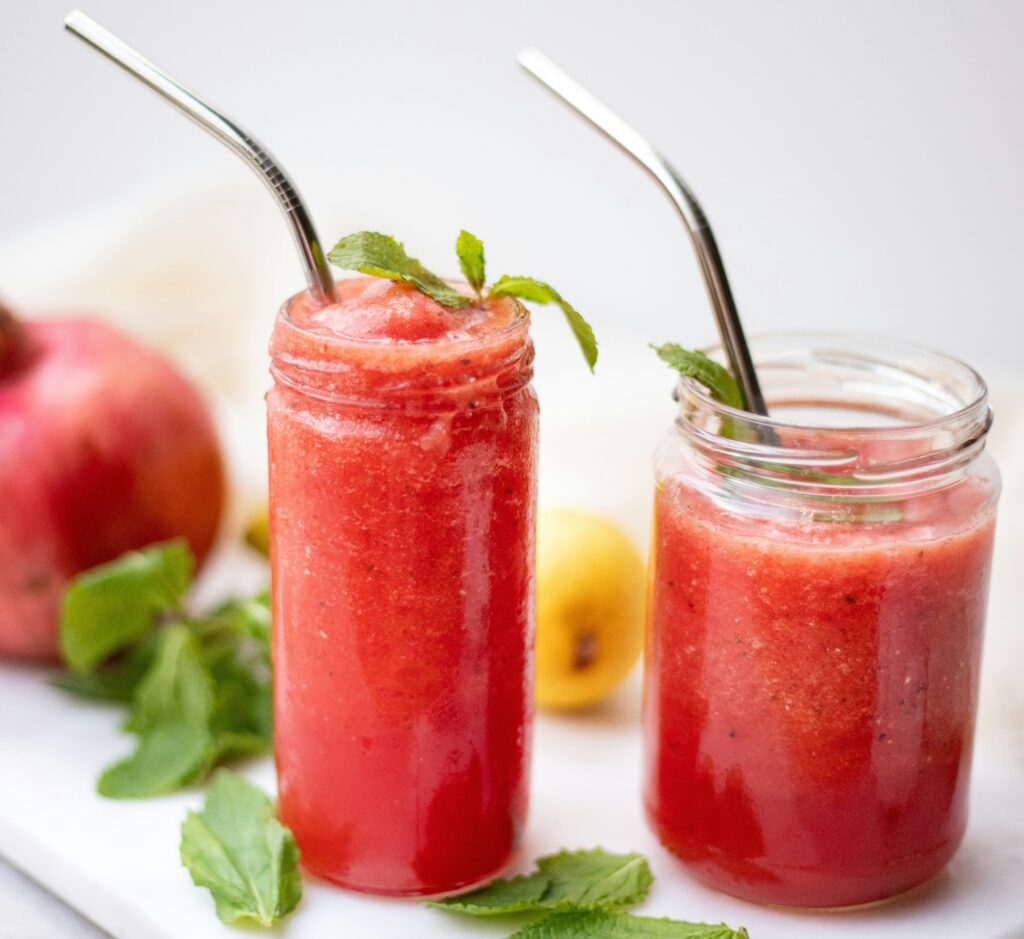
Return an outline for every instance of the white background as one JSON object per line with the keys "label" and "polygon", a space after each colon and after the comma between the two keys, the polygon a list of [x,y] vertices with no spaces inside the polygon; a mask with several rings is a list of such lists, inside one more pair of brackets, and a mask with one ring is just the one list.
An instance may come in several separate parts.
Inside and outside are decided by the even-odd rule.
{"label": "white background", "polygon": [[[676,162],[703,202],[715,227],[749,332],[806,325],[887,333],[956,352],[987,372],[1017,370],[1024,337],[1020,277],[1024,232],[1024,3],[1007,0],[831,0],[695,2],[582,0],[323,2],[82,0],[87,11],[261,136],[301,184],[327,240],[365,226],[396,232],[432,267],[453,269],[450,243],[460,226],[485,236],[495,273],[517,271],[549,279],[591,317],[607,348],[673,338],[695,345],[715,336],[685,235],[654,185],[623,157],[532,83],[513,63],[517,48],[534,43],[650,136]],[[71,0],[0,0],[0,239],[66,209],[97,206],[154,177],[184,172],[239,177],[232,157],[60,28]],[[292,251],[282,225],[275,251]],[[268,201],[253,180],[251,199]]]}

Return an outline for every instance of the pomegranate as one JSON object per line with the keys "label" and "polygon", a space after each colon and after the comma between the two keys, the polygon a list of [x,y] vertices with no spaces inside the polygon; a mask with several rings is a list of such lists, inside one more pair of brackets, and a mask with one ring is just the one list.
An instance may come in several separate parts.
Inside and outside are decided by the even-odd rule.
{"label": "pomegranate", "polygon": [[209,413],[197,390],[162,356],[99,321],[85,319],[21,321],[0,304],[0,655],[41,660],[57,658],[60,604],[65,584],[75,573],[147,544],[176,536],[186,537],[200,561],[209,552],[216,535],[224,500],[224,476],[220,449]]}

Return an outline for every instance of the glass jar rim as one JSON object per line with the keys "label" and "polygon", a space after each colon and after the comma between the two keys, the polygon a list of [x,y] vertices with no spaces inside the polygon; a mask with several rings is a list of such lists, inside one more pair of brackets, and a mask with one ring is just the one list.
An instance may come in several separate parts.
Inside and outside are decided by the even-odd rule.
{"label": "glass jar rim", "polygon": [[[310,289],[306,288],[287,298],[279,309],[278,320],[286,325],[288,329],[310,342],[330,346],[363,350],[372,354],[374,348],[393,350],[397,348],[408,351],[409,358],[415,358],[418,351],[430,349],[451,349],[453,353],[463,354],[467,348],[485,347],[495,341],[506,339],[517,331],[528,329],[530,322],[529,310],[515,297],[500,298],[511,302],[516,311],[516,316],[506,325],[484,336],[452,340],[439,341],[432,339],[398,342],[388,338],[371,338],[348,336],[310,328],[297,323],[290,314],[296,302],[310,295]],[[354,275],[337,279],[336,283],[364,278],[369,275]],[[446,283],[456,288],[468,286],[465,282],[446,279]]]}
{"label": "glass jar rim", "polygon": [[[793,421],[783,418],[758,415],[729,405],[716,399],[702,382],[682,374],[677,383],[677,393],[681,400],[684,391],[696,399],[710,412],[725,420],[742,421],[752,428],[762,427],[767,431],[784,431],[825,433],[839,432],[844,436],[866,437],[874,435],[889,438],[909,433],[920,434],[940,430],[949,425],[963,422],[983,426],[986,430],[992,421],[988,405],[988,387],[981,375],[973,367],[954,357],[927,347],[868,334],[822,331],[787,330],[752,335],[749,339],[756,367],[761,368],[764,363],[758,362],[757,345],[766,342],[816,343],[826,344],[840,351],[843,343],[860,345],[865,349],[902,353],[927,359],[934,365],[956,373],[967,383],[973,384],[973,392],[954,409],[927,419],[884,424],[863,424],[841,426]],[[704,354],[721,364],[726,364],[723,347],[719,342],[700,349]],[[877,358],[876,363],[893,367]],[[859,361],[869,361],[864,355]]]}
{"label": "glass jar rim", "polygon": [[533,345],[529,335],[530,313],[516,298],[501,298],[499,302],[511,305],[510,321],[477,335],[410,341],[344,335],[308,327],[296,321],[292,308],[311,297],[308,289],[289,297],[279,308],[270,342],[271,372],[276,382],[309,396],[340,403],[433,410],[457,406],[464,398],[472,408],[489,395],[506,395],[527,384],[532,377]]}
{"label": "glass jar rim", "polygon": [[[899,498],[911,492],[951,485],[983,451],[991,421],[986,384],[976,370],[952,357],[910,344],[855,334],[805,331],[764,334],[749,340],[768,406],[833,411],[837,420],[829,423],[756,415],[721,403],[696,379],[681,376],[677,389],[680,411],[675,423],[693,455],[712,476],[729,475],[734,489],[771,490],[832,502]],[[722,348],[712,345],[705,353],[722,362]],[[879,416],[876,423],[856,422],[866,412]]]}

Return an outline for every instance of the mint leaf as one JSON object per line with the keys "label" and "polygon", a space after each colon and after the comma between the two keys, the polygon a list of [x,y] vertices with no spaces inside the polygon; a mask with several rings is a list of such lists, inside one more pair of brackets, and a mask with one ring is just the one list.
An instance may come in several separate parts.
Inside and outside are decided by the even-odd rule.
{"label": "mint leaf", "polygon": [[211,728],[222,752],[240,755],[261,753],[270,750],[273,740],[271,679],[269,666],[258,665],[251,661],[249,652],[240,644],[221,651],[209,660],[209,668],[214,681],[215,702]]}
{"label": "mint leaf", "polygon": [[421,901],[424,906],[475,916],[495,916],[544,909],[543,900],[551,885],[551,879],[539,871],[529,875],[524,875],[496,880],[487,886],[461,895],[436,901]]}
{"label": "mint leaf", "polygon": [[482,241],[474,235],[462,229],[456,241],[456,251],[463,274],[479,299],[485,282],[485,264],[484,247]]}
{"label": "mint leaf", "polygon": [[98,702],[130,704],[139,685],[152,663],[158,643],[158,633],[150,632],[138,643],[98,669],[91,672],[66,671],[51,679],[51,685],[78,697]]}
{"label": "mint leaf", "polygon": [[428,270],[417,260],[407,255],[402,244],[392,237],[375,232],[363,231],[341,238],[328,255],[329,260],[339,268],[408,283],[445,306],[455,308],[468,306],[471,301],[439,277]]}
{"label": "mint leaf", "polygon": [[650,345],[661,359],[674,369],[682,374],[693,378],[705,386],[714,399],[724,404],[740,410],[744,410],[744,403],[741,391],[735,379],[727,369],[698,350],[688,350],[675,343],[667,343],[660,346]]}
{"label": "mint leaf", "polygon": [[189,812],[181,827],[180,858],[196,885],[209,889],[214,899],[217,915],[222,922],[230,924],[246,921],[269,927],[296,907],[302,895],[302,882],[298,867],[299,851],[292,833],[276,819],[272,799],[241,777],[222,769],[214,775],[201,812]]}
{"label": "mint leaf", "polygon": [[209,674],[201,659],[196,639],[185,625],[177,624],[162,630],[153,664],[138,687],[125,729],[138,736],[138,746],[132,755],[107,769],[101,776],[97,788],[101,795],[117,799],[142,798],[169,792],[195,779],[204,772],[216,753],[210,722],[214,706],[214,694]]}
{"label": "mint leaf", "polygon": [[653,877],[646,859],[640,854],[613,854],[600,849],[561,852],[538,858],[536,872],[530,875],[498,880],[483,888],[456,897],[426,903],[437,908],[477,916],[499,915],[530,910],[577,910],[610,909],[637,904],[647,896]]}
{"label": "mint leaf", "polygon": [[582,351],[589,368],[593,373],[598,357],[598,345],[591,326],[580,313],[576,310],[547,283],[524,276],[511,276],[505,275],[491,288],[490,296],[514,296],[520,299],[543,304],[554,303],[561,308]]}
{"label": "mint leaf", "polygon": [[638,853],[614,854],[599,849],[567,851],[538,859],[539,870],[551,878],[551,885],[542,902],[546,908],[561,909],[584,909],[629,906],[639,903],[646,897],[653,882],[653,877],[646,859]]}
{"label": "mint leaf", "polygon": [[113,561],[88,570],[73,579],[64,597],[61,624],[61,648],[64,659],[75,670],[88,672],[117,652],[137,642],[149,632],[159,614],[179,609],[193,576],[196,561],[184,539],[177,539],[128,553]]}
{"label": "mint leaf", "polygon": [[97,702],[127,704],[131,702],[137,682],[119,669],[100,673],[79,673],[69,671],[56,676],[49,682],[52,686],[80,698]]}
{"label": "mint leaf", "polygon": [[193,623],[194,630],[199,634],[209,636],[222,636],[226,634],[238,638],[248,638],[254,640],[265,655],[269,663],[269,643],[271,624],[270,597],[268,592],[264,591],[251,598],[239,598],[228,600],[212,611],[206,618]]}
{"label": "mint leaf", "polygon": [[510,935],[507,939],[749,939],[746,929],[734,930],[723,924],[715,925],[685,922],[659,918],[641,917],[622,912],[592,911],[556,913],[530,924]]}
{"label": "mint leaf", "polygon": [[268,595],[263,594],[253,599],[232,600],[222,605],[207,618],[194,621],[189,625],[202,639],[202,655],[213,681],[215,702],[211,722],[211,730],[219,757],[253,755],[269,751],[272,745],[272,683],[269,639],[271,620]]}

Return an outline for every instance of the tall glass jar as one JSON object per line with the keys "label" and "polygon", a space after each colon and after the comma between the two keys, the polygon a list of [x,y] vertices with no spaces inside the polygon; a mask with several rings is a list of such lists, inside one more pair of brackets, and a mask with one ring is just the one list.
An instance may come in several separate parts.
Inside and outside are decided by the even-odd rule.
{"label": "tall glass jar", "polygon": [[659,839],[702,880],[747,900],[804,907],[841,907],[881,900],[914,886],[943,868],[964,833],[979,670],[999,479],[984,445],[990,419],[985,383],[971,368],[945,356],[886,342],[831,335],[784,335],[757,340],[752,347],[772,415],[763,419],[723,406],[687,377],[678,384],[679,417],[655,456],[657,478],[645,692],[645,805]]}
{"label": "tall glass jar", "polygon": [[305,866],[313,873],[358,891],[425,896],[474,884],[508,863],[525,821],[530,732],[537,405],[530,383],[533,354],[526,309],[510,298],[452,311],[404,285],[367,277],[339,281],[337,302],[321,309],[306,292],[287,302],[278,316],[271,344],[274,386],[268,396],[275,693],[275,742],[281,817],[294,830]]}

